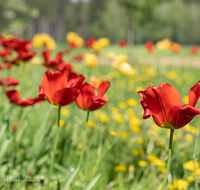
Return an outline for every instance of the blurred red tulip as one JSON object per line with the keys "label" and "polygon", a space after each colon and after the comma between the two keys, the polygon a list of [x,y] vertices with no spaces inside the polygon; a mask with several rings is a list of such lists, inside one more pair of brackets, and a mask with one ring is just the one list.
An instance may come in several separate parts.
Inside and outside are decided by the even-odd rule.
{"label": "blurred red tulip", "polygon": [[145,47],[150,53],[154,53],[154,46],[153,42],[149,41],[147,41],[144,46],[145,46]]}
{"label": "blurred red tulip", "polygon": [[50,55],[50,51],[48,50],[46,50],[42,52],[42,54],[45,60],[45,63],[43,65],[47,67],[57,69],[59,65],[59,64],[63,63],[63,60],[62,59],[65,53],[66,52],[62,51],[56,55],[55,59],[51,60]]}
{"label": "blurred red tulip", "polygon": [[40,85],[40,88],[39,97],[43,97],[46,96],[46,97],[51,104],[59,105],[60,106],[64,106],[72,103],[77,97],[79,93],[79,89],[82,83],[85,78],[83,75],[81,75],[74,79],[72,79],[68,81],[66,76],[59,71],[54,72],[51,70],[47,70],[42,79],[42,85]]}
{"label": "blurred red tulip", "polygon": [[13,64],[17,64],[21,61],[26,62],[33,58],[36,53],[37,52],[29,52],[21,50],[16,51],[18,52],[18,56],[12,61]]}
{"label": "blurred red tulip", "polygon": [[126,47],[127,46],[127,42],[124,40],[119,40],[118,42],[118,46],[121,47]]}
{"label": "blurred red tulip", "polygon": [[0,50],[0,55],[1,57],[5,57],[6,55],[10,55],[12,53],[10,49],[5,48]]}
{"label": "blurred red tulip", "polygon": [[177,129],[184,127],[187,124],[197,115],[200,114],[200,109],[194,107],[196,104],[199,98],[200,94],[200,82],[196,82],[198,83],[192,87],[189,92],[189,105],[181,105],[181,97],[178,91],[172,86],[170,84],[164,83],[157,87],[153,86],[148,86],[146,90],[144,91],[139,91],[138,93],[143,100],[141,102],[142,108],[143,106],[144,112],[143,119],[147,119],[148,118],[152,115],[152,116],[154,120],[157,125],[164,128]]}
{"label": "blurred red tulip", "polygon": [[101,108],[108,100],[108,99],[103,98],[103,96],[109,87],[110,86],[110,82],[106,81],[102,83],[101,84],[98,89],[98,96],[95,96],[95,91],[94,87],[86,82],[83,83],[80,88],[80,92],[79,95],[76,100],[77,105],[80,109],[90,111],[94,111]]}
{"label": "blurred red tulip", "polygon": [[9,90],[5,91],[5,92],[10,101],[10,103],[11,103],[18,106],[24,107],[34,105],[34,104],[45,100],[44,97],[30,98],[24,99],[20,99],[20,92],[15,90]]}
{"label": "blurred red tulip", "polygon": [[3,69],[8,69],[12,68],[13,65],[12,65],[8,63],[2,63],[4,64],[0,64],[0,70]]}
{"label": "blurred red tulip", "polygon": [[192,45],[190,48],[191,55],[192,54],[194,54],[198,53],[198,47],[196,45]]}
{"label": "blurred red tulip", "polygon": [[10,76],[9,77],[3,78],[0,79],[0,85],[7,86],[17,86],[19,84],[19,80],[18,82],[14,77]]}
{"label": "blurred red tulip", "polygon": [[84,57],[84,55],[82,54],[76,54],[74,57],[74,59],[78,61],[82,61]]}
{"label": "blurred red tulip", "polygon": [[13,37],[7,38],[9,39],[4,39],[2,36],[0,39],[0,44],[1,44],[6,48],[13,49],[17,51],[18,50],[28,51],[30,50],[32,46],[31,45],[31,41],[26,40],[19,38]]}
{"label": "blurred red tulip", "polygon": [[76,48],[77,46],[78,45],[74,42],[70,42],[69,44],[70,48]]}
{"label": "blurred red tulip", "polygon": [[85,41],[85,47],[88,48],[92,48],[93,43],[98,40],[94,37],[90,37],[86,43]]}

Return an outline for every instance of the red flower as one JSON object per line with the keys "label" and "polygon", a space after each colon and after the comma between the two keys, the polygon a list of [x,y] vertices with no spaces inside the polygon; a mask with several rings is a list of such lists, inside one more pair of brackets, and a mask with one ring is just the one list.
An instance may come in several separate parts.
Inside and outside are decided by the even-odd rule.
{"label": "red flower", "polygon": [[0,51],[0,55],[1,57],[5,57],[6,55],[10,55],[12,53],[10,49],[4,48],[6,49],[1,49]]}
{"label": "red flower", "polygon": [[10,101],[10,103],[20,106],[24,107],[33,105],[38,102],[46,100],[44,98],[44,97],[31,98],[25,99],[21,99],[19,98],[20,94],[20,92],[15,90],[9,90],[5,91],[5,92]]}
{"label": "red flower", "polygon": [[151,53],[155,52],[154,51],[154,46],[153,42],[149,41],[148,40],[145,44],[145,48]]}
{"label": "red flower", "polygon": [[61,64],[58,66],[58,70],[64,74],[67,78],[68,79],[70,79],[78,77],[78,74],[72,70],[72,67],[70,63],[65,63],[67,64]]}
{"label": "red flower", "polygon": [[31,41],[26,40],[14,37],[8,38],[10,39],[4,39],[2,36],[0,39],[0,43],[6,48],[13,49],[17,51],[18,50],[29,51],[31,48]]}
{"label": "red flower", "polygon": [[14,64],[18,64],[19,60],[20,61],[26,62],[33,58],[36,53],[37,52],[29,52],[21,50],[17,50],[18,54],[18,56],[11,62]]}
{"label": "red flower", "polygon": [[89,84],[85,82],[81,85],[80,92],[79,96],[77,97],[76,102],[79,108],[83,110],[94,111],[101,108],[108,100],[108,99],[103,98],[103,96],[109,87],[110,86],[110,82],[106,81],[102,83],[101,84],[98,89],[98,96],[95,96],[95,91],[94,87]]}
{"label": "red flower", "polygon": [[82,83],[85,78],[83,75],[81,75],[74,79],[68,80],[67,81],[67,77],[59,71],[56,71],[54,74],[52,70],[47,70],[42,79],[42,85],[40,85],[40,88],[39,97],[43,97],[46,96],[46,97],[51,104],[55,104],[60,106],[64,106],[72,103],[77,97],[79,93],[79,89]]}
{"label": "red flower", "polygon": [[127,45],[126,41],[124,40],[119,40],[118,42],[118,46],[122,47],[126,47]]}
{"label": "red flower", "polygon": [[77,46],[78,45],[74,42],[70,42],[69,44],[70,48],[76,48]]}
{"label": "red flower", "polygon": [[157,87],[153,86],[148,86],[146,90],[144,91],[139,91],[138,93],[143,100],[141,102],[142,107],[143,105],[144,112],[143,119],[147,119],[148,118],[152,115],[153,118],[156,124],[161,127],[165,128],[178,129],[185,126],[188,123],[197,115],[200,114],[200,109],[198,109],[194,107],[196,104],[199,98],[200,94],[200,82],[199,82],[191,88],[189,92],[189,105],[181,105],[181,97],[178,91],[172,86],[170,84],[164,83]]}
{"label": "red flower", "polygon": [[6,48],[13,49],[17,51],[18,50],[29,51],[31,48],[31,41],[26,40],[14,37],[10,37],[9,39],[5,39],[2,37],[0,37],[0,43]]}
{"label": "red flower", "polygon": [[61,52],[56,55],[55,59],[51,60],[50,55],[50,51],[48,50],[46,50],[42,52],[43,56],[45,60],[45,63],[43,65],[50,68],[54,68],[57,69],[59,64],[63,63],[63,60],[62,59],[65,53],[64,51]]}
{"label": "red flower", "polygon": [[192,45],[190,48],[191,55],[192,54],[194,54],[198,53],[198,47],[196,45]]}
{"label": "red flower", "polygon": [[84,56],[82,55],[84,54],[76,54],[74,57],[74,59],[78,61],[82,61]]}
{"label": "red flower", "polygon": [[12,65],[7,63],[2,63],[4,64],[0,64],[0,69],[8,69],[12,68]]}
{"label": "red flower", "polygon": [[85,47],[88,48],[92,48],[93,43],[98,40],[94,37],[90,37],[86,43],[85,42]]}
{"label": "red flower", "polygon": [[2,79],[4,78],[0,79],[0,85],[7,86],[17,86],[19,84],[19,80],[18,82],[14,77],[10,76],[8,77],[7,77],[4,79]]}

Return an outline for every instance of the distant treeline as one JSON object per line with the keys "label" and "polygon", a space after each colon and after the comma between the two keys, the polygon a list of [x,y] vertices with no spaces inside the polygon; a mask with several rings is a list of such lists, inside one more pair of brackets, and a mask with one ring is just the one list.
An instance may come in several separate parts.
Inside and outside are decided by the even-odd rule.
{"label": "distant treeline", "polygon": [[[54,0],[0,0],[0,33],[10,33],[19,36],[24,36],[30,38],[37,33],[49,33],[56,41],[64,41],[67,31],[75,31],[86,40],[89,36],[102,37],[107,37],[114,43],[121,39],[126,40],[127,36],[128,20],[128,12],[122,4],[123,0],[90,0],[86,1]],[[152,17],[153,19],[143,24],[137,17],[133,18],[134,38],[135,43],[143,43],[149,40],[156,42],[164,38],[169,38],[173,41],[183,44],[200,44],[200,0],[159,0],[157,4],[153,8]],[[137,13],[141,16],[146,13],[141,11]]]}

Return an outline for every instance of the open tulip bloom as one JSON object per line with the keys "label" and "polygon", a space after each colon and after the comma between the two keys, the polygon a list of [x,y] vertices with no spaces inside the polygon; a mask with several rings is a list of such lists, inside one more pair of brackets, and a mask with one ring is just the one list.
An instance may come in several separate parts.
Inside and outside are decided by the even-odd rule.
{"label": "open tulip bloom", "polygon": [[80,88],[80,92],[78,98],[77,96],[76,102],[79,108],[83,110],[92,111],[99,109],[109,100],[104,98],[103,97],[103,96],[109,87],[111,82],[105,81],[101,83],[98,89],[98,96],[95,96],[95,91],[94,87],[86,82],[83,83]]}
{"label": "open tulip bloom", "polygon": [[138,93],[143,100],[141,102],[142,107],[143,105],[144,112],[143,119],[147,119],[148,118],[152,115],[152,116],[154,120],[157,125],[164,128],[177,129],[184,127],[187,124],[197,115],[200,114],[200,109],[196,108],[195,107],[200,95],[200,82],[199,82],[191,88],[189,92],[189,104],[187,105],[181,105],[181,97],[178,91],[172,86],[170,84],[164,83],[157,87],[153,86],[148,86],[146,90],[144,91],[139,91]]}
{"label": "open tulip bloom", "polygon": [[137,92],[143,100],[141,102],[142,108],[143,106],[144,112],[143,119],[148,119],[151,115],[157,125],[163,128],[167,128],[171,129],[169,145],[168,159],[166,171],[165,176],[163,181],[162,190],[164,190],[166,185],[167,178],[169,170],[172,151],[172,146],[174,129],[178,129],[183,127],[191,121],[196,115],[200,114],[200,109],[194,108],[200,96],[200,80],[190,89],[189,94],[189,105],[181,105],[181,97],[179,93],[172,85],[165,83],[162,84],[157,87],[153,86],[148,86],[146,90]]}
{"label": "open tulip bloom", "polygon": [[71,104],[77,97],[79,93],[79,89],[82,83],[85,78],[83,75],[81,75],[75,78],[68,80],[66,76],[59,71],[54,72],[51,70],[47,70],[43,77],[42,81],[42,85],[40,85],[40,89],[39,96],[46,96],[46,97],[51,104],[54,104],[59,106],[63,106]]}

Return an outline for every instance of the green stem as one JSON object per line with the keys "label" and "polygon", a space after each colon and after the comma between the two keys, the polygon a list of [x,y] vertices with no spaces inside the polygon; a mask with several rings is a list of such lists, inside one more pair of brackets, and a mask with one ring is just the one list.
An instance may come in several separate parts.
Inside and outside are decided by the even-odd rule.
{"label": "green stem", "polygon": [[88,126],[87,122],[88,124],[89,114],[91,112],[87,111],[86,125],[85,130],[85,137],[83,146],[81,155],[78,166],[79,168],[81,166],[82,160],[84,155],[85,147],[87,139]]}
{"label": "green stem", "polygon": [[59,106],[58,109],[58,119],[57,123],[58,127],[57,128],[57,132],[55,144],[53,152],[53,155],[51,165],[49,174],[48,179],[48,188],[46,189],[50,190],[50,185],[51,175],[53,170],[53,166],[56,152],[58,140],[59,138],[59,131],[60,127],[59,123],[60,119],[60,114],[61,106]]}
{"label": "green stem", "polygon": [[166,169],[165,176],[163,181],[162,188],[161,190],[164,190],[166,185],[168,173],[169,173],[170,164],[171,160],[172,150],[173,137],[174,129],[170,129],[170,139],[169,144],[168,157],[167,168]]}

